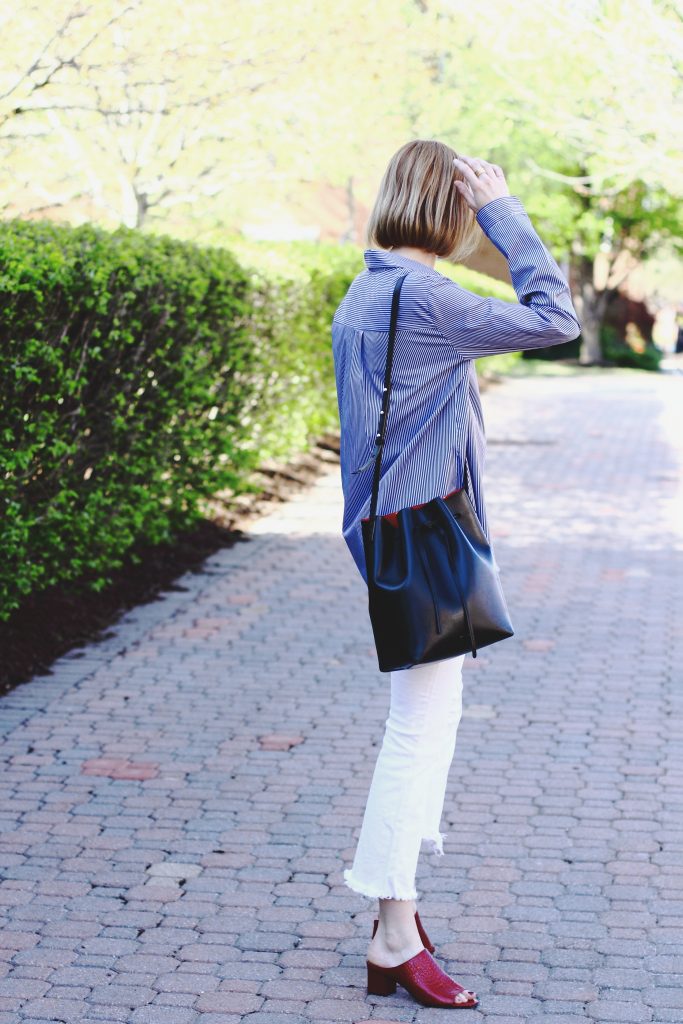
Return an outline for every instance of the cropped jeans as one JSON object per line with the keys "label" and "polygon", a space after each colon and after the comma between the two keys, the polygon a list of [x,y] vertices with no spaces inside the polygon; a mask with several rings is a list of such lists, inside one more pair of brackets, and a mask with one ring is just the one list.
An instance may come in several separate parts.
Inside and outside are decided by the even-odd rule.
{"label": "cropped jeans", "polygon": [[465,655],[390,672],[390,707],[381,748],[375,765],[353,863],[343,874],[345,884],[356,892],[371,898],[416,899],[415,873],[423,839],[433,852],[443,856],[444,833],[439,832],[449,769],[453,759],[457,731],[462,712],[462,672]]}

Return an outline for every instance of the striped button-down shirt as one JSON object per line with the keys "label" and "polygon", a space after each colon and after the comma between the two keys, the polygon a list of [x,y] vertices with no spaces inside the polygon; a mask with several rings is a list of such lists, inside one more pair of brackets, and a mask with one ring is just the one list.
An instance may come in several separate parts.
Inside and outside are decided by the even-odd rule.
{"label": "striped button-down shirt", "polygon": [[581,330],[566,278],[535,230],[518,196],[504,196],[489,201],[475,214],[480,227],[508,261],[512,282],[520,303],[473,294],[426,264],[387,250],[367,249],[364,253],[365,269],[355,277],[334,316],[331,329],[341,434],[340,467],[344,501],[342,535],[361,574],[367,583],[360,520],[369,514],[373,465],[357,475],[351,472],[367,461],[374,447],[382,401],[392,290],[397,277],[409,271],[401,289],[391,380],[391,396],[382,456],[377,515],[427,501],[463,486],[465,457],[469,471],[470,495],[483,530],[491,542],[482,483],[486,446],[485,431],[474,359],[488,355],[544,347],[577,338]]}

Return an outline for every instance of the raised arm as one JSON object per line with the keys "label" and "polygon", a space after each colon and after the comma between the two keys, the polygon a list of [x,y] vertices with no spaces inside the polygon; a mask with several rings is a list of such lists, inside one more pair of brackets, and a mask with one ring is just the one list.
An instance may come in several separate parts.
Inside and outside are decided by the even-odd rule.
{"label": "raised arm", "polygon": [[581,332],[581,326],[572,302],[569,286],[558,265],[536,232],[519,198],[513,195],[505,195],[487,202],[475,215],[482,229],[508,261],[513,286],[519,299],[519,304],[495,298],[478,296],[447,278],[435,279],[429,296],[437,328],[464,358],[475,358],[500,353],[544,347],[576,339]]}

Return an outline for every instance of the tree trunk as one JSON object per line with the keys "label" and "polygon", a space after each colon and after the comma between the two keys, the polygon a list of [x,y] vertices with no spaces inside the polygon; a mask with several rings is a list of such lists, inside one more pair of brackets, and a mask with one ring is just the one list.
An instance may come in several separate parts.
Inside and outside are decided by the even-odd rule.
{"label": "tree trunk", "polygon": [[579,362],[586,365],[603,363],[603,357],[600,339],[600,331],[604,318],[609,294],[608,290],[596,290],[594,283],[594,270],[593,261],[582,255],[574,264],[576,272],[576,292],[574,302],[581,324],[581,348],[579,356]]}
{"label": "tree trunk", "polygon": [[581,335],[581,344],[579,356],[579,362],[585,365],[600,364],[603,359],[600,338],[600,331],[601,321],[599,317],[584,312],[579,314],[582,328]]}
{"label": "tree trunk", "polygon": [[354,189],[354,181],[353,177],[348,177],[345,191],[346,201],[347,227],[340,240],[342,243],[347,242],[357,242],[356,221],[356,203]]}
{"label": "tree trunk", "polygon": [[150,206],[147,194],[138,191],[133,186],[136,203],[136,217],[135,228],[142,228],[144,223]]}

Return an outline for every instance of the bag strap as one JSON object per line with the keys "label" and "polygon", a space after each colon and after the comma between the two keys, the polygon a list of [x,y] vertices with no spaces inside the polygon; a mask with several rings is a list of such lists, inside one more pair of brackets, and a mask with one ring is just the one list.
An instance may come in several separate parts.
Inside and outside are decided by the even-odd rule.
{"label": "bag strap", "polygon": [[[407,274],[402,274],[395,283],[392,296],[389,333],[383,390],[383,400],[373,452],[367,461],[363,465],[352,471],[355,474],[365,471],[374,461],[375,465],[373,479],[371,501],[369,516],[370,520],[374,519],[376,514],[381,466],[382,447],[384,443],[387,424],[391,387],[391,369],[392,365],[400,295],[400,291]],[[469,484],[469,471],[465,454],[464,459],[464,475]]]}
{"label": "bag strap", "polygon": [[392,296],[389,333],[383,389],[383,400],[373,452],[368,460],[360,467],[353,471],[354,474],[362,472],[374,462],[375,466],[373,478],[371,502],[369,516],[371,520],[375,517],[377,504],[381,465],[382,448],[385,438],[391,388],[391,375],[400,293],[401,288],[407,274],[402,274],[395,283]]}

